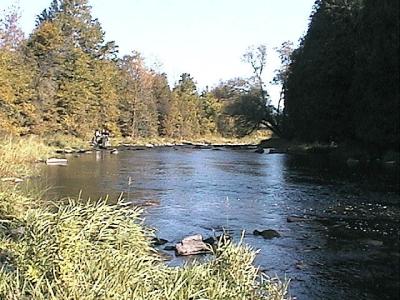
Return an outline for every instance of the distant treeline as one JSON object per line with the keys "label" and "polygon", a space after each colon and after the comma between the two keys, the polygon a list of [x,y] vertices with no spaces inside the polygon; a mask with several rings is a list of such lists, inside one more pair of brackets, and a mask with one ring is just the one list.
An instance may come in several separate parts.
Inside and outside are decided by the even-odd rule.
{"label": "distant treeline", "polygon": [[133,51],[131,55],[118,57],[118,46],[113,42],[105,42],[104,33],[98,20],[93,18],[87,0],[53,0],[49,8],[45,9],[37,18],[33,32],[26,39],[18,25],[19,17],[19,9],[11,8],[0,21],[0,134],[32,134],[49,135],[57,132],[86,138],[93,133],[96,128],[103,128],[118,136],[144,137],[165,136],[176,138],[183,138],[207,135],[236,135],[241,134],[236,126],[235,118],[227,114],[226,110],[235,95],[222,94],[218,99],[215,90],[198,92],[193,78],[187,73],[181,75],[180,81],[172,89],[168,84],[166,75],[148,67],[140,53]]}
{"label": "distant treeline", "polygon": [[399,146],[399,17],[399,1],[393,0],[320,0],[316,1],[307,33],[302,40],[299,48],[294,51],[291,57],[290,72],[284,85],[285,91],[285,132],[288,136],[308,141],[323,141],[350,142],[379,150],[389,149],[398,150]]}

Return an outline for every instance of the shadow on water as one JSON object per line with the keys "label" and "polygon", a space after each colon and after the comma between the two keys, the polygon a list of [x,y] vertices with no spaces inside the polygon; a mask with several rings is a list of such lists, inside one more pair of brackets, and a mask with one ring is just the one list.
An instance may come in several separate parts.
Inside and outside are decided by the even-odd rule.
{"label": "shadow on water", "polygon": [[[399,223],[400,213],[398,188],[392,177],[382,173],[359,172],[336,166],[323,157],[291,156],[283,154],[256,154],[251,151],[237,150],[213,151],[209,150],[156,148],[143,151],[121,151],[117,156],[106,152],[98,152],[69,158],[68,167],[44,167],[40,184],[54,187],[46,194],[52,198],[76,196],[82,191],[82,197],[100,198],[108,195],[115,200],[122,191],[125,198],[135,204],[146,206],[146,224],[157,229],[159,236],[170,241],[169,245],[173,245],[187,235],[199,233],[206,237],[217,235],[224,228],[229,230],[235,239],[239,240],[242,230],[246,232],[244,242],[261,251],[255,262],[266,272],[292,278],[291,291],[298,299],[397,299],[399,291]],[[276,229],[282,237],[269,240],[251,234],[254,229]],[[309,221],[288,223],[286,218],[291,215],[306,216]],[[174,257],[168,264],[178,265],[186,260]]]}

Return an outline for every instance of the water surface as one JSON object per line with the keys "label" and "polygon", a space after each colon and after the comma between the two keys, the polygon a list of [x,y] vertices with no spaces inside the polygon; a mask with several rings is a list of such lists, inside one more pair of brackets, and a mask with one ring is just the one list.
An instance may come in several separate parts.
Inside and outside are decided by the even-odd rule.
{"label": "water surface", "polygon": [[[125,150],[114,156],[106,151],[83,154],[78,157],[70,156],[68,167],[48,166],[44,168],[40,183],[53,188],[48,192],[48,197],[75,197],[80,193],[83,198],[95,198],[109,196],[115,200],[121,192],[124,198],[136,204],[146,205],[145,223],[156,228],[158,236],[167,239],[173,245],[187,235],[200,233],[207,237],[217,234],[224,228],[230,231],[235,239],[239,240],[241,233],[245,231],[244,242],[260,250],[255,263],[268,273],[292,278],[291,294],[299,299],[397,299],[399,294],[399,196],[396,183],[381,178],[382,174],[372,176],[361,176],[356,172],[328,167],[323,159],[290,156],[285,154],[257,154],[249,150],[210,149],[202,150],[185,147],[175,148],[157,148],[140,151]],[[270,240],[251,235],[254,229],[276,229],[283,237]],[[288,223],[286,218],[291,215],[305,215],[311,218],[317,217],[319,221]],[[175,258],[169,263],[173,265],[180,264],[183,260]]]}

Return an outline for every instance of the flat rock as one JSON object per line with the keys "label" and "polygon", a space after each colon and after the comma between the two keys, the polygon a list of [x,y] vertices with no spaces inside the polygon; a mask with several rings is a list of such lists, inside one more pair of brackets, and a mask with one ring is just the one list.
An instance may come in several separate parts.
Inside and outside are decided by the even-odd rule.
{"label": "flat rock", "polygon": [[46,160],[46,164],[49,165],[67,165],[67,159],[59,158],[50,158]]}
{"label": "flat rock", "polygon": [[207,244],[203,242],[203,238],[202,235],[198,234],[186,237],[179,243],[175,246],[176,255],[186,256],[189,255],[195,255],[208,253],[210,252],[210,248]]}

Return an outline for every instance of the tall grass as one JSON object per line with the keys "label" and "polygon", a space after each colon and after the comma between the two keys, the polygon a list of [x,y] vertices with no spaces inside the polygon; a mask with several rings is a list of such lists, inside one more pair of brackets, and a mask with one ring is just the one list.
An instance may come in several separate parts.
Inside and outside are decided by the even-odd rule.
{"label": "tall grass", "polygon": [[[158,252],[152,248],[150,242],[153,232],[144,226],[141,219],[141,210],[126,204],[120,200],[115,204],[109,204],[102,200],[93,202],[81,200],[58,204],[42,203],[39,197],[23,194],[16,188],[8,188],[0,185],[0,299],[14,300],[21,299],[175,299],[263,299],[278,300],[287,299],[287,284],[267,277],[259,272],[253,263],[256,252],[246,246],[233,244],[229,242],[215,250],[213,256],[207,263],[187,265],[183,267],[169,267],[164,264]],[[18,159],[19,155],[15,155],[17,164],[28,162],[30,160]],[[9,145],[7,149],[18,149],[13,147]],[[19,149],[26,152],[30,154],[30,150]]]}
{"label": "tall grass", "polygon": [[3,137],[0,146],[0,177],[15,176],[23,176],[32,174],[33,168],[32,163],[39,159],[43,159],[51,155],[52,149],[50,148],[36,137],[21,138],[11,137]]}
{"label": "tall grass", "polygon": [[6,233],[1,236],[0,252],[3,253],[3,264],[0,274],[0,298],[13,299],[33,298],[38,299],[261,299],[284,299],[287,285],[269,280],[259,274],[257,269],[252,264],[256,253],[246,246],[239,246],[229,243],[217,249],[212,260],[204,264],[187,265],[181,268],[171,268],[164,265],[155,250],[150,247],[151,232],[142,225],[140,219],[140,210],[119,202],[112,206],[103,201],[80,203],[71,201],[69,204],[57,207],[53,210],[46,208],[30,209],[19,219],[19,226],[25,229],[19,237],[9,238]]}

